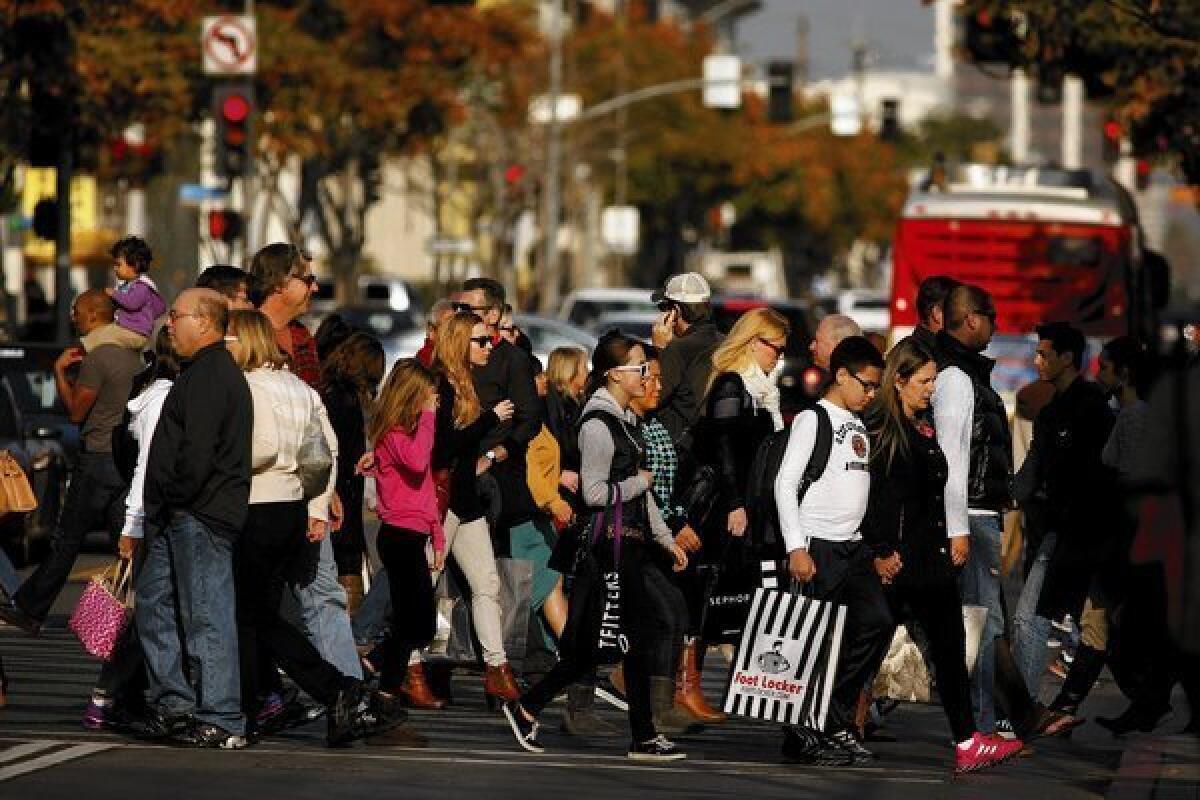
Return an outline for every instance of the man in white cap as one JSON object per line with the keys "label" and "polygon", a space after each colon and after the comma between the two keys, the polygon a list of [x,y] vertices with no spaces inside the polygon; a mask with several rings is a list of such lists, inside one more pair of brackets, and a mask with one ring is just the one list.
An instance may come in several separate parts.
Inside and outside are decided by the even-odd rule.
{"label": "man in white cap", "polygon": [[663,289],[654,291],[653,298],[662,314],[655,323],[652,333],[653,342],[661,351],[661,373],[662,397],[658,412],[659,418],[677,443],[691,428],[699,416],[712,366],[712,355],[723,339],[712,317],[710,286],[699,273],[690,272],[672,276]]}

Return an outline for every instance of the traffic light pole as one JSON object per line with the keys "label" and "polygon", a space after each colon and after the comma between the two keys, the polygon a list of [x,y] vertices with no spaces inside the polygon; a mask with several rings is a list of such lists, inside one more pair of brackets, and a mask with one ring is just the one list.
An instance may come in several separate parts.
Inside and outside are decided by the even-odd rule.
{"label": "traffic light pole", "polygon": [[[59,149],[56,179],[57,226],[55,248],[55,299],[56,337],[58,342],[67,342],[73,338],[70,310],[72,301],[70,284],[71,262],[71,185],[74,155],[74,126],[72,122],[64,122],[58,134]],[[64,47],[65,56],[64,75],[71,75],[75,68],[74,42],[70,26],[66,24],[64,28],[66,40]],[[73,86],[68,86],[67,91],[68,112],[65,116],[67,120],[73,120],[76,110]]]}

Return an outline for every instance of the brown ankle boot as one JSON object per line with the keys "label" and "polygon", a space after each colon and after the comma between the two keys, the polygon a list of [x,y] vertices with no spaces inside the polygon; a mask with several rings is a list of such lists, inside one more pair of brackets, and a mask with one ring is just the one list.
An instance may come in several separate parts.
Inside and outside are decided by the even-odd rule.
{"label": "brown ankle boot", "polygon": [[485,694],[490,698],[496,698],[504,701],[517,700],[520,696],[520,690],[517,685],[515,677],[507,662],[497,666],[485,665],[484,684]]}
{"label": "brown ankle boot", "polygon": [[364,584],[361,575],[342,575],[338,577],[338,583],[343,587],[346,592],[347,598],[347,609],[350,616],[354,616],[361,605],[364,598]]}
{"label": "brown ankle boot", "polygon": [[726,714],[710,706],[702,693],[700,675],[697,665],[698,640],[692,639],[683,647],[676,683],[674,706],[687,712],[698,721],[708,724],[724,722],[727,718]]}
{"label": "brown ankle boot", "polygon": [[414,708],[432,710],[440,710],[446,706],[446,701],[436,696],[427,682],[423,666],[420,662],[409,665],[405,682],[400,691],[410,707]]}

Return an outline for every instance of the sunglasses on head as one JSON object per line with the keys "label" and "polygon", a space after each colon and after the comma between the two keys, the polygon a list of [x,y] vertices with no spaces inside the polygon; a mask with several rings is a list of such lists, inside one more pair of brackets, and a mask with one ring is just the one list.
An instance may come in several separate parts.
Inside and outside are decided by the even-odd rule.
{"label": "sunglasses on head", "polygon": [[494,346],[494,342],[490,335],[481,335],[483,336],[471,337],[469,341],[483,348],[490,348]]}

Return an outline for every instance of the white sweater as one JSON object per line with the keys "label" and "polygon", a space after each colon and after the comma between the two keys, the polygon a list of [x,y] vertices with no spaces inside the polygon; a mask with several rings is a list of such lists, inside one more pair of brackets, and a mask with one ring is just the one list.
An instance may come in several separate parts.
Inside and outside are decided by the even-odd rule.
{"label": "white sweater", "polygon": [[334,461],[325,491],[308,502],[309,518],[328,520],[330,503],[335,487],[338,444],[320,395],[287,369],[260,368],[245,374],[253,398],[254,419],[252,449],[250,503],[291,502],[303,500],[303,489],[298,473],[297,457],[310,417],[315,414],[319,420]]}
{"label": "white sweater", "polygon": [[798,490],[816,443],[817,416],[814,411],[801,412],[793,422],[787,446],[775,484],[775,495],[782,533],[787,551],[807,549],[812,538],[836,542],[861,540],[860,526],[867,507],[870,485],[868,433],[861,419],[856,415],[823,399],[820,403],[828,413],[833,427],[833,440],[828,463],[821,477],[808,488],[802,504],[796,502]]}
{"label": "white sweater", "polygon": [[126,500],[125,521],[120,535],[132,538],[144,538],[144,501],[143,494],[150,444],[157,426],[164,402],[172,386],[172,381],[159,379],[146,388],[129,402],[127,406],[131,414],[129,429],[139,448],[135,470]]}

